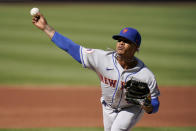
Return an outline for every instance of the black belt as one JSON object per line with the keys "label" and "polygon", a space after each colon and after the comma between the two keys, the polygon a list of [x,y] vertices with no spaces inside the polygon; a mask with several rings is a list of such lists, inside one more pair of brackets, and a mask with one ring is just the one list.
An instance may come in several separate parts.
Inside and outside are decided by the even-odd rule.
{"label": "black belt", "polygon": [[112,105],[106,104],[108,103],[104,100],[103,99],[102,103],[104,106],[108,106],[112,108],[114,111],[115,112],[117,113],[126,108],[130,107],[131,106],[120,108],[114,108],[110,106]]}

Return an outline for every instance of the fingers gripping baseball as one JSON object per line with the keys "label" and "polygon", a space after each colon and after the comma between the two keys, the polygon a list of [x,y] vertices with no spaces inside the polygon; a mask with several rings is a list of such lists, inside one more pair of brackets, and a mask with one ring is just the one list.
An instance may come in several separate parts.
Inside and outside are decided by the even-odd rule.
{"label": "fingers gripping baseball", "polygon": [[54,36],[55,32],[55,30],[50,26],[49,26],[44,16],[40,13],[38,8],[33,8],[30,10],[30,14],[32,15],[32,23],[38,28],[46,33],[50,38],[51,40],[53,36]]}
{"label": "fingers gripping baseball", "polygon": [[38,28],[42,30],[44,30],[46,28],[47,24],[47,22],[43,15],[39,12],[37,14],[32,17],[32,23]]}

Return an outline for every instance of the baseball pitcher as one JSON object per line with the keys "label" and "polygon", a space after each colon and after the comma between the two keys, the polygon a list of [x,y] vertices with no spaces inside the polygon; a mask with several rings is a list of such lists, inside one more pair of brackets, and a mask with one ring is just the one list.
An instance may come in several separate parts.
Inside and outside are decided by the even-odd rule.
{"label": "baseball pitcher", "polygon": [[145,112],[149,114],[156,113],[159,108],[159,100],[158,98],[160,94],[155,77],[145,64],[139,59],[134,56],[134,55],[139,49],[141,42],[141,37],[139,32],[135,29],[130,27],[122,29],[118,35],[114,35],[112,39],[117,40],[116,49],[115,51],[106,51],[98,49],[89,49],[81,46],[75,43],[71,40],[57,32],[52,27],[48,25],[46,20],[41,13],[37,13],[32,19],[32,23],[37,27],[47,34],[54,43],[60,48],[64,50],[68,53],[85,68],[91,69],[93,71],[99,76],[102,93],[101,101],[102,105],[104,129],[106,131],[127,131],[131,129],[141,118],[144,113]]}

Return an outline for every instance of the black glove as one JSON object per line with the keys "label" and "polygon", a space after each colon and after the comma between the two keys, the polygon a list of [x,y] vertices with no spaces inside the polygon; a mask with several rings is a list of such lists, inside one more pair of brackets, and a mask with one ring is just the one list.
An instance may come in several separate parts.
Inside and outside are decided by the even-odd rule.
{"label": "black glove", "polygon": [[132,103],[138,105],[147,105],[151,104],[151,101],[152,100],[148,99],[148,97],[150,93],[150,91],[148,87],[148,84],[146,83],[131,79],[130,81],[129,79],[128,83],[127,81],[124,87],[125,89],[125,98],[128,103]]}

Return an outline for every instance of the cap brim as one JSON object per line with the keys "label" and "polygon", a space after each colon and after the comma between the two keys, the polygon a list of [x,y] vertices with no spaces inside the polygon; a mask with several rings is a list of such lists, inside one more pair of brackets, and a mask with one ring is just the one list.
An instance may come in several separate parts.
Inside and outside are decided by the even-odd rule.
{"label": "cap brim", "polygon": [[124,38],[125,39],[127,38],[117,35],[113,35],[113,37],[112,38],[116,40],[119,40],[119,38]]}
{"label": "cap brim", "polygon": [[121,38],[125,39],[129,41],[129,43],[132,43],[138,45],[136,43],[130,40],[125,37],[118,35],[114,35],[111,37],[115,40],[119,40]]}

